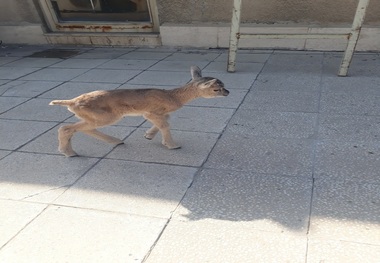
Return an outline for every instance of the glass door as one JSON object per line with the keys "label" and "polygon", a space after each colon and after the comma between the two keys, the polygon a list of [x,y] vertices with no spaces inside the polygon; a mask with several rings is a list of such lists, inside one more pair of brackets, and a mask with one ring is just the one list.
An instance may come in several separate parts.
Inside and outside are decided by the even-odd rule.
{"label": "glass door", "polygon": [[158,32],[158,17],[156,4],[156,0],[40,0],[41,6],[47,20],[50,29],[54,32]]}

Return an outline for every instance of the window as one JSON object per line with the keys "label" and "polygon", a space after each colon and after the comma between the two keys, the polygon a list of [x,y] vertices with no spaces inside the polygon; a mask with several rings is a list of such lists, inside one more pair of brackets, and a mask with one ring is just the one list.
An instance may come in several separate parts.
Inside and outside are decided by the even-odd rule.
{"label": "window", "polygon": [[40,0],[41,6],[51,30],[55,32],[158,32],[158,24],[156,0]]}

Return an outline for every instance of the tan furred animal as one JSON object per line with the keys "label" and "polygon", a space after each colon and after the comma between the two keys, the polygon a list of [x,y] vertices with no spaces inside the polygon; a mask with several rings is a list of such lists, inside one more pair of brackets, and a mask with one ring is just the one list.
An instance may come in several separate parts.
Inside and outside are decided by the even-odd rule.
{"label": "tan furred animal", "polygon": [[152,89],[134,89],[129,90],[125,89],[106,91],[96,91],[83,94],[70,100],[52,100],[49,105],[60,105],[68,107],[68,110],[74,113],[82,121],[60,127],[58,131],[59,151],[68,157],[77,155],[71,145],[71,139],[75,132],[81,131],[86,134],[109,143],[117,145],[123,143],[123,141],[114,137],[105,134],[95,129],[110,125],[115,123],[125,116],[142,116],[154,125],[148,130],[147,130],[144,137],[150,140],[160,131],[162,135],[162,144],[170,149],[175,149],[180,148],[173,140],[170,131],[168,120],[170,113],[177,110],[190,101],[200,97],[207,98],[219,97],[228,95],[229,91],[224,88],[224,84],[218,79],[210,77],[202,77],[200,67],[193,66],[191,69],[192,80],[184,86],[170,90]]}

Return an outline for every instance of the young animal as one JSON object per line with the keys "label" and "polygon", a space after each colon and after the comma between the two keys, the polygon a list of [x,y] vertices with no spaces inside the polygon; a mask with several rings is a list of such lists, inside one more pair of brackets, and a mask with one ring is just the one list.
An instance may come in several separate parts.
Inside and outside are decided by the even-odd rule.
{"label": "young animal", "polygon": [[154,125],[148,130],[147,130],[144,137],[150,140],[160,131],[162,135],[162,144],[170,149],[175,149],[180,148],[173,140],[170,131],[168,120],[170,113],[177,110],[190,101],[200,97],[209,98],[227,96],[230,92],[224,88],[224,84],[218,79],[210,77],[202,77],[200,67],[193,66],[191,69],[192,80],[184,86],[170,90],[152,89],[134,89],[129,90],[125,89],[106,91],[96,91],[83,94],[70,100],[52,100],[49,105],[60,105],[65,106],[78,117],[82,121],[60,127],[58,131],[59,151],[68,157],[77,155],[71,145],[71,139],[75,132],[80,131],[96,138],[115,145],[124,143],[123,141],[114,137],[105,134],[95,129],[110,125],[115,123],[125,116],[142,116]]}

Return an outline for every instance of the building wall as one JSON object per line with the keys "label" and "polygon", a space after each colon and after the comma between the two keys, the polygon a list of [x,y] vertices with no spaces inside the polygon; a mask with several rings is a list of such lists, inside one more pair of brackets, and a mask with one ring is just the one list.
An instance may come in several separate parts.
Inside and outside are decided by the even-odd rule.
{"label": "building wall", "polygon": [[33,0],[0,0],[0,25],[14,25],[25,24],[23,25],[30,24],[41,24],[41,19],[37,10],[35,4]]}
{"label": "building wall", "polygon": [[[242,23],[263,23],[267,24],[280,23],[293,23],[331,25],[351,23],[357,6],[358,0],[242,0]],[[158,0],[158,5],[160,21],[162,24],[167,22],[174,23],[213,22],[230,22],[233,0]],[[380,25],[380,1],[372,0],[367,11],[366,20],[366,24],[373,24]]]}
{"label": "building wall", "polygon": [[[153,36],[151,41],[145,36],[139,36],[135,40],[124,34],[120,34],[113,41],[109,41],[110,35],[100,33],[95,36],[61,33],[59,38],[53,34],[45,35],[47,31],[43,16],[38,4],[40,0],[0,0],[0,40],[4,43],[41,44],[51,43],[70,44],[126,45],[138,45],[142,43],[146,45],[157,45],[161,43],[165,45],[203,47],[228,47],[229,27],[233,0],[156,0],[160,24],[160,36]],[[340,32],[350,27],[359,0],[243,0],[242,21],[246,25],[241,30],[252,33],[300,33],[319,32],[323,33]],[[304,39],[288,40],[257,40],[253,42],[247,40],[239,42],[242,47],[266,48],[280,48],[326,50],[342,50],[345,46],[345,40],[308,40]],[[360,50],[380,50],[380,0],[371,0],[358,48]]]}

